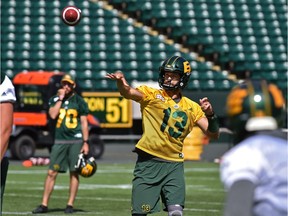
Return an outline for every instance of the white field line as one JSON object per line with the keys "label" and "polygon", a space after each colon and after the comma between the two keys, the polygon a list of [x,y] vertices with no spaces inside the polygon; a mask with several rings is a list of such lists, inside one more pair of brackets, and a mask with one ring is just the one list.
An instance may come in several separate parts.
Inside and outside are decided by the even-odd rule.
{"label": "white field line", "polygon": [[[108,168],[104,170],[99,169],[98,168],[97,173],[131,173],[131,174],[133,173],[133,169],[118,168],[112,167]],[[48,167],[47,170],[8,170],[8,174],[43,174],[47,173]],[[190,172],[194,173],[201,172],[210,172],[208,173],[215,172],[219,172],[219,169],[215,168],[185,168],[185,173],[189,173]]]}
{"label": "white field line", "polygon": [[[132,185],[130,184],[122,184],[114,185],[116,184],[111,185],[107,184],[81,184],[80,182],[79,189],[82,190],[103,189],[132,189]],[[24,190],[43,190],[43,182],[33,182],[33,186],[22,188]],[[16,185],[18,186],[22,184],[25,185],[31,185],[31,182],[25,181],[7,181],[6,185],[10,184],[11,185]],[[54,190],[65,190],[69,189],[69,185],[57,185],[57,183],[54,187]]]}
{"label": "white field line", "polygon": [[220,212],[220,210],[212,209],[203,209],[189,208],[184,208],[184,211],[201,212]]}
{"label": "white field line", "polygon": [[[23,175],[24,174],[29,174],[27,175],[34,174],[32,175],[37,174],[46,174],[48,169],[46,170],[8,170],[8,174],[15,174],[15,175],[19,174]],[[116,169],[112,170],[98,170],[95,172],[100,174],[104,173],[106,174],[109,173],[131,173],[132,175],[133,171],[134,170],[124,169]],[[67,174],[68,176],[68,172],[61,174],[64,175],[62,174]]]}
{"label": "white field line", "polygon": [[213,168],[184,168],[185,173],[189,173],[191,172],[193,173],[198,172],[202,172],[200,173],[205,172],[209,173],[213,172],[217,172],[215,173],[219,172],[219,168],[215,168],[217,167]]}
{"label": "white field line", "polygon": [[196,191],[211,192],[224,192],[224,189],[219,189],[209,188],[208,189],[206,185],[193,185],[193,182],[191,185],[187,184],[186,185],[186,189],[187,191],[185,192],[192,191]]}
{"label": "white field line", "polygon": [[[10,170],[9,169],[8,174],[13,175],[31,175],[40,174],[42,175],[47,173],[47,171],[45,170]],[[131,174],[132,177],[133,173],[133,170],[121,169],[115,170],[115,169],[113,170],[97,170],[96,174],[105,174],[106,176],[110,174],[119,173],[127,174],[127,173]],[[189,180],[193,180],[210,181],[217,181],[218,179],[214,177],[198,177],[194,175],[192,176],[186,177],[186,182],[189,182]],[[204,172],[201,170],[197,170],[193,171],[189,170],[186,172],[192,172],[194,173],[199,171],[200,172]],[[61,173],[61,175],[69,175],[67,171],[66,173]],[[213,170],[209,170],[213,172],[215,171]],[[219,176],[219,180],[220,182],[220,178]]]}
{"label": "white field line", "polygon": [[[127,190],[127,189],[131,190],[133,185],[129,184],[81,184],[80,182],[79,189],[82,190],[87,190],[106,189],[120,189]],[[30,182],[26,181],[10,181],[8,180],[6,184],[15,185],[19,186],[19,185],[23,184],[24,185],[30,185],[32,186],[28,187],[22,188],[22,190],[43,190],[43,182],[33,182],[33,187]],[[211,192],[221,192],[225,191],[220,189],[207,188],[205,185],[199,185],[187,184],[186,187],[187,191],[201,191],[206,192],[204,191]],[[69,185],[57,185],[57,184],[54,186],[54,190],[67,190],[69,187]]]}
{"label": "white field line", "polygon": [[[104,201],[109,201],[126,202],[130,202],[130,199],[121,199],[111,198],[95,197],[88,197],[80,196],[78,195],[76,199],[79,200],[87,200]],[[20,195],[24,198],[42,198],[42,195],[31,195],[28,194],[24,195]],[[66,200],[67,198],[67,196],[62,196],[52,195],[52,198],[55,199],[62,199]],[[5,196],[15,197],[19,197],[19,194],[11,193],[5,193]]]}
{"label": "white field line", "polygon": [[[78,195],[76,199],[78,200],[82,200],[101,201],[110,201],[125,202],[129,202],[131,201],[129,197],[129,199],[120,199],[105,197],[106,198],[100,197],[95,197],[97,196],[92,197],[88,197],[80,196]],[[202,205],[206,205],[204,206],[211,205],[223,205],[223,203],[219,202],[198,202],[186,200],[185,204]],[[21,195],[24,199],[27,198],[42,198],[42,195],[34,195],[24,194],[26,195]],[[67,196],[52,195],[53,199],[62,199],[66,200],[67,198]],[[16,197],[20,196],[18,195],[20,194],[10,193],[5,193],[5,196]],[[188,210],[191,208],[184,208]],[[204,211],[207,209],[201,209]],[[199,210],[201,210],[200,208]]]}
{"label": "white field line", "polygon": [[[29,212],[2,212],[3,215],[17,215],[15,216],[20,215],[30,215],[33,213]],[[104,213],[98,212],[81,212],[81,215],[104,215]],[[43,216],[52,216],[51,212],[47,214],[40,214]],[[63,216],[63,214],[55,214],[53,211],[53,216]],[[77,213],[78,212],[74,213],[77,214]]]}
{"label": "white field line", "polygon": [[204,177],[192,176],[188,176],[190,177],[185,177],[187,183],[191,181],[192,182],[195,180],[200,181],[201,179],[201,182],[206,181],[220,181],[220,176],[218,177]]}

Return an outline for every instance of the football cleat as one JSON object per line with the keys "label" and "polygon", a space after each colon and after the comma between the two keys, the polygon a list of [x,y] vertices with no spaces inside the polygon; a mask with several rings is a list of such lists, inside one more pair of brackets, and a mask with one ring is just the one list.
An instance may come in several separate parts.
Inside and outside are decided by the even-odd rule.
{"label": "football cleat", "polygon": [[47,206],[43,206],[42,204],[40,205],[31,212],[34,214],[47,213],[48,211],[48,207]]}

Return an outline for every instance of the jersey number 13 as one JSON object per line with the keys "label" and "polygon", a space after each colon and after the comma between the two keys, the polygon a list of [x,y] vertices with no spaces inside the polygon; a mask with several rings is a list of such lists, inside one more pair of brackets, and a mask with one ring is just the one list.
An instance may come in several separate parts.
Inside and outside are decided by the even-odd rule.
{"label": "jersey number 13", "polygon": [[176,111],[172,113],[171,112],[171,108],[170,108],[163,110],[164,114],[163,121],[160,128],[160,129],[163,133],[168,125],[168,121],[171,116],[172,116],[173,119],[182,119],[174,124],[174,127],[170,127],[169,125],[168,129],[169,135],[173,137],[174,138],[178,138],[182,133],[186,124],[187,124],[187,118],[188,120],[186,113],[182,111]]}

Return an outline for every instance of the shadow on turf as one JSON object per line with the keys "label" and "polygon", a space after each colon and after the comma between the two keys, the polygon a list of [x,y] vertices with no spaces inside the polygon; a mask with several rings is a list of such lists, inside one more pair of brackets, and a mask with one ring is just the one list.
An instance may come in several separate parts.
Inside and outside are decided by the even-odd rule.
{"label": "shadow on turf", "polygon": [[[64,212],[65,210],[65,208],[51,208],[53,209],[49,208],[47,213],[58,212]],[[81,209],[73,208],[73,213],[82,212],[89,212]]]}

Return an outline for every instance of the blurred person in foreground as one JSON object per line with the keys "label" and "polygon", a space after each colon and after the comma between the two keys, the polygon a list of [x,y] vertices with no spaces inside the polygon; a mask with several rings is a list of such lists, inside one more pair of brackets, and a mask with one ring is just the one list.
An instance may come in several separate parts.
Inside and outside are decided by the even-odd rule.
{"label": "blurred person in foreground", "polygon": [[44,191],[42,200],[42,204],[32,211],[33,214],[44,213],[48,212],[48,205],[49,199],[54,187],[58,173],[65,173],[68,169],[70,173],[70,177],[69,198],[64,213],[73,213],[73,206],[79,187],[79,174],[76,169],[75,166],[78,160],[78,155],[82,152],[87,155],[89,151],[88,140],[88,135],[89,137],[87,116],[89,111],[88,106],[84,99],[74,91],[76,84],[73,78],[69,75],[64,75],[61,81],[61,86],[56,95],[49,99],[49,114],[51,118],[56,120],[55,135],[55,141],[50,154],[50,163],[44,187]]}
{"label": "blurred person in foreground", "polygon": [[221,179],[227,191],[224,215],[227,216],[288,216],[287,207],[287,161],[288,157],[287,134],[280,129],[285,118],[284,113],[285,102],[281,92],[278,87],[272,84],[267,84],[266,80],[247,80],[247,81],[235,87],[228,96],[226,106],[228,118],[228,127],[233,131],[236,145],[223,156],[221,162]]}
{"label": "blurred person in foreground", "polygon": [[13,104],[16,100],[15,91],[14,87],[11,81],[8,76],[5,75],[7,74],[1,72],[0,89],[0,105],[1,127],[1,134],[0,138],[1,154],[1,195],[0,210],[0,214],[2,214],[2,210],[3,198],[6,180],[8,170],[9,162],[8,157],[5,156],[6,151],[8,147],[9,139],[12,132],[13,122]]}
{"label": "blurred person in foreground", "polygon": [[165,60],[159,68],[159,75],[158,82],[161,89],[152,88],[145,85],[135,88],[131,87],[127,82],[122,72],[117,72],[105,75],[108,78],[117,81],[117,86],[120,93],[124,98],[133,100],[140,103],[142,116],[143,135],[136,145],[134,151],[139,155],[135,166],[132,192],[132,216],[143,216],[161,211],[159,204],[161,198],[163,205],[163,209],[168,212],[168,216],[182,216],[184,207],[185,197],[184,164],[184,156],[182,152],[183,145],[183,141],[190,132],[194,125],[198,125],[209,138],[218,138],[219,134],[219,127],[217,117],[214,113],[212,106],[207,98],[200,99],[200,105],[193,101],[182,95],[182,90],[187,85],[191,72],[191,66],[187,60],[178,56],[174,56]]}

